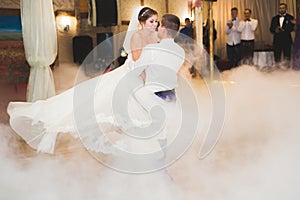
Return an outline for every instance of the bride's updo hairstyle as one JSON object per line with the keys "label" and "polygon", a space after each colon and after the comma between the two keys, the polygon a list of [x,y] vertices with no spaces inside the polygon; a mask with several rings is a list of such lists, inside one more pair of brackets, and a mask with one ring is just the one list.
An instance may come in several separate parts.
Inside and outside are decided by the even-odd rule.
{"label": "bride's updo hairstyle", "polygon": [[144,22],[148,19],[154,15],[158,15],[157,11],[154,10],[148,7],[145,7],[141,9],[138,15],[138,19],[140,23],[143,22]]}

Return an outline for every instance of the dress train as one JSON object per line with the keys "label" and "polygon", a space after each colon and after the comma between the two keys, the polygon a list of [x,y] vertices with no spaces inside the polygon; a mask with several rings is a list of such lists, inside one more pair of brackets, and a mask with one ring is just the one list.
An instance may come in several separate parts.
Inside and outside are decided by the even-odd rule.
{"label": "dress train", "polygon": [[[58,133],[71,133],[75,137],[81,137],[99,126],[101,131],[106,133],[117,130],[120,127],[127,129],[133,126],[145,124],[149,123],[149,119],[147,115],[134,99],[129,97],[128,91],[120,91],[117,96],[120,98],[129,98],[129,112],[135,116],[135,123],[129,123],[125,120],[116,120],[113,116],[119,119],[122,119],[121,113],[119,117],[113,110],[113,99],[115,95],[116,88],[120,86],[120,81],[133,70],[134,62],[129,58],[122,66],[110,72],[81,83],[70,89],[60,94],[45,100],[40,100],[32,103],[26,102],[10,102],[8,106],[7,111],[10,116],[10,125],[14,131],[24,139],[26,143],[39,152],[50,153],[54,153],[56,139]],[[101,135],[101,137],[97,134],[93,137],[90,133],[85,140],[90,148],[98,152],[111,153],[109,149],[107,138]],[[135,82],[138,84],[143,84],[142,78],[131,76],[131,82]],[[90,103],[95,103],[92,106],[94,113],[89,113],[85,111],[91,107]],[[78,129],[82,128],[85,130],[83,135],[78,135]],[[94,118],[90,118],[89,114],[96,116],[96,125]],[[89,115],[81,116],[81,112]],[[96,90],[89,91],[91,88]]]}

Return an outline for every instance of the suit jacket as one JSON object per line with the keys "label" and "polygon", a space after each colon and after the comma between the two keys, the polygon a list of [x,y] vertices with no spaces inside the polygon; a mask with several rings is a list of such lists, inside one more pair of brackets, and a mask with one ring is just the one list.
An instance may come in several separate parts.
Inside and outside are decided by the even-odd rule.
{"label": "suit jacket", "polygon": [[292,15],[288,14],[286,14],[284,18],[282,29],[284,30],[276,33],[276,28],[281,25],[280,24],[279,20],[280,16],[278,15],[274,16],[272,19],[270,28],[270,32],[274,34],[273,40],[273,44],[279,43],[280,44],[289,44],[289,46],[292,42],[291,32],[294,30],[294,26],[290,21],[295,18]]}

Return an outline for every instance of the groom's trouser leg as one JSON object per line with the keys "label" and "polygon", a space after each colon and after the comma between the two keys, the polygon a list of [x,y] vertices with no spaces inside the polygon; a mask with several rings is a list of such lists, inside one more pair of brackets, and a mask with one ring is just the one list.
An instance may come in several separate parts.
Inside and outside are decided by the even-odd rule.
{"label": "groom's trouser leg", "polygon": [[[160,132],[155,138],[159,143],[164,154],[166,154],[167,144],[168,143],[167,138],[169,133],[167,132],[169,131],[171,126],[172,126],[170,119],[171,118],[171,114],[170,113],[174,110],[175,106],[175,102],[167,102],[163,100],[159,97],[154,94],[151,90],[146,87],[144,87],[134,93],[134,96],[139,104],[148,112],[150,112],[152,108],[154,108],[157,106],[163,109],[158,112],[152,112],[152,118],[153,122],[158,121],[163,124],[163,127],[161,127]],[[161,118],[163,114],[165,117]]]}

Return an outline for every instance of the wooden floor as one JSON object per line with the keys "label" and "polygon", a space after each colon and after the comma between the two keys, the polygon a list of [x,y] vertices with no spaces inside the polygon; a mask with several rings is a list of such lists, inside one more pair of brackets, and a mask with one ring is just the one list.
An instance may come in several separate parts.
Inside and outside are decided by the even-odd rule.
{"label": "wooden floor", "polygon": [[[0,123],[8,125],[9,117],[6,111],[7,106],[10,101],[26,101],[26,97],[27,83],[16,83],[2,82],[0,85]],[[58,94],[70,88],[75,84],[76,80],[76,75],[81,71],[79,66],[75,64],[71,63],[64,63],[59,66],[54,67],[53,71],[54,81],[55,81],[56,93]],[[78,148],[78,152],[77,150],[76,153],[81,152],[87,153],[79,140],[75,140],[67,135],[60,135],[57,145],[57,156],[61,156],[71,154],[70,152],[74,152],[75,149]],[[15,134],[10,130],[13,134],[13,137],[18,141],[19,145],[19,152],[16,148],[15,151],[18,151],[19,157],[28,158],[34,156],[38,154],[30,148],[20,137]],[[65,145],[61,145],[62,142]]]}

